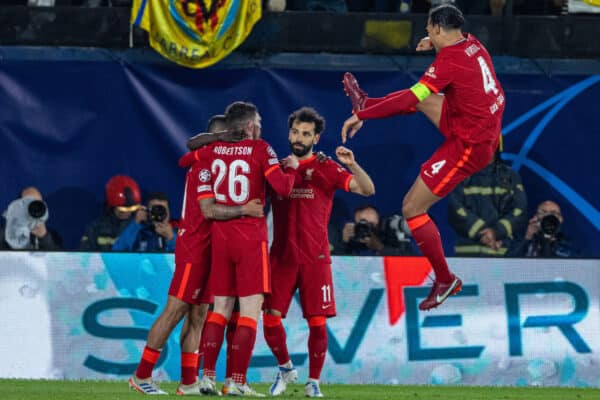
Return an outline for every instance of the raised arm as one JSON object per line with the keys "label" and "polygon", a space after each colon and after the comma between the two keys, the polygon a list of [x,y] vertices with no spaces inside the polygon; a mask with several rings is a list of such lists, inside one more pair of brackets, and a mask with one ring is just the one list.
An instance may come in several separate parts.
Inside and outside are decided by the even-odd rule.
{"label": "raised arm", "polygon": [[365,196],[372,196],[375,192],[375,185],[370,177],[355,160],[353,152],[349,149],[340,145],[336,150],[336,155],[341,163],[345,165],[352,174],[352,177],[349,184],[349,191]]}

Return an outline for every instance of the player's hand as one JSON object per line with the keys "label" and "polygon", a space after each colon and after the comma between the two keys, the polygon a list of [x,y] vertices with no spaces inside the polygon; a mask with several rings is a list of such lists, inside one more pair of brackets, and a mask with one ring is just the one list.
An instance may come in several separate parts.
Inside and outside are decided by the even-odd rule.
{"label": "player's hand", "polygon": [[297,169],[299,165],[299,161],[297,157],[293,154],[290,154],[290,155],[281,160],[280,161],[281,166],[285,168]]}
{"label": "player's hand", "polygon": [[349,149],[343,146],[338,146],[336,149],[336,155],[339,161],[345,165],[350,167],[351,166],[355,164],[355,160],[353,152]]}
{"label": "player's hand", "polygon": [[416,51],[428,51],[433,49],[433,45],[429,37],[423,37],[419,42],[416,48]]}
{"label": "player's hand", "polygon": [[237,130],[239,131],[225,131],[217,132],[218,137],[220,141],[229,142],[233,143],[238,142],[247,138],[247,135],[242,131]]}
{"label": "player's hand", "polygon": [[164,221],[162,222],[155,222],[154,225],[155,232],[166,239],[168,241],[172,240],[174,236],[173,230],[171,226],[168,221]]}
{"label": "player's hand", "polygon": [[243,215],[253,217],[260,218],[264,216],[264,208],[262,204],[260,199],[253,199],[249,201],[249,202],[242,206],[242,211]]}
{"label": "player's hand", "polygon": [[324,152],[320,151],[316,153],[316,159],[321,163],[325,162],[326,161],[331,160],[331,157],[327,156]]}
{"label": "player's hand", "polygon": [[358,118],[354,113],[353,115],[344,122],[341,132],[342,139],[342,143],[346,143],[347,137],[352,138],[363,125],[363,121]]}
{"label": "player's hand", "polygon": [[43,238],[47,233],[47,229],[45,223],[42,222],[37,225],[32,229],[31,228],[31,233],[38,238]]}
{"label": "player's hand", "polygon": [[342,242],[347,243],[354,237],[355,233],[355,223],[349,222],[344,225],[344,227],[342,233]]}

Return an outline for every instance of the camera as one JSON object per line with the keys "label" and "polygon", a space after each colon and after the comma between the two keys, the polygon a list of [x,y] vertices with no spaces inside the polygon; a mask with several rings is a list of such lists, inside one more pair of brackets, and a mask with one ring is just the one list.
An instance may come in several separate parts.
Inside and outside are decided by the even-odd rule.
{"label": "camera", "polygon": [[158,204],[157,205],[153,205],[149,210],[149,217],[151,222],[164,222],[167,217],[167,210],[165,206]]}
{"label": "camera", "polygon": [[47,208],[46,203],[40,200],[34,200],[29,203],[29,204],[27,208],[28,213],[31,218],[36,220],[40,219],[45,215],[47,211]]}
{"label": "camera", "polygon": [[543,234],[550,236],[554,236],[558,233],[560,225],[560,221],[558,217],[552,214],[547,214],[541,218],[540,223],[540,228]]}
{"label": "camera", "polygon": [[373,232],[374,228],[373,224],[365,220],[361,220],[355,224],[354,231],[354,240],[358,240],[371,236]]}

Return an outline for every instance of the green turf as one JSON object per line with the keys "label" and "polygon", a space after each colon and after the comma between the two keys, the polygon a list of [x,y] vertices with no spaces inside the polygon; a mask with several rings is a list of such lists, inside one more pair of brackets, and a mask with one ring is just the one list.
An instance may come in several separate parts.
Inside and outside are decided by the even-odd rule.
{"label": "green turf", "polygon": [[[419,400],[570,400],[600,400],[600,389],[571,388],[545,388],[535,387],[527,388],[505,387],[464,387],[424,386],[380,385],[331,385],[323,384],[321,388],[327,399],[362,400],[406,399]],[[35,380],[0,380],[0,400],[11,400],[45,399],[54,400],[108,400],[141,399],[143,395],[129,389],[126,381],[57,381]],[[303,385],[290,385],[287,392],[280,398],[304,398]],[[161,385],[162,389],[172,394],[171,398],[175,397],[176,383],[169,382]],[[268,384],[256,384],[254,389],[265,394],[268,389]]]}

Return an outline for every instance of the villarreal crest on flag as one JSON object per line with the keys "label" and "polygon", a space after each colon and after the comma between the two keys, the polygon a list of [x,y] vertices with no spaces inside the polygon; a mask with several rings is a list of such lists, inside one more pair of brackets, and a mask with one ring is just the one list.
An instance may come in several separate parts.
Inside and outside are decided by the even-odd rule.
{"label": "villarreal crest on flag", "polygon": [[261,0],[134,0],[131,15],[131,23],[140,27],[149,33],[150,45],[163,56],[181,65],[194,68],[204,68],[216,63],[229,54],[243,42],[251,31],[254,25],[261,17]]}

